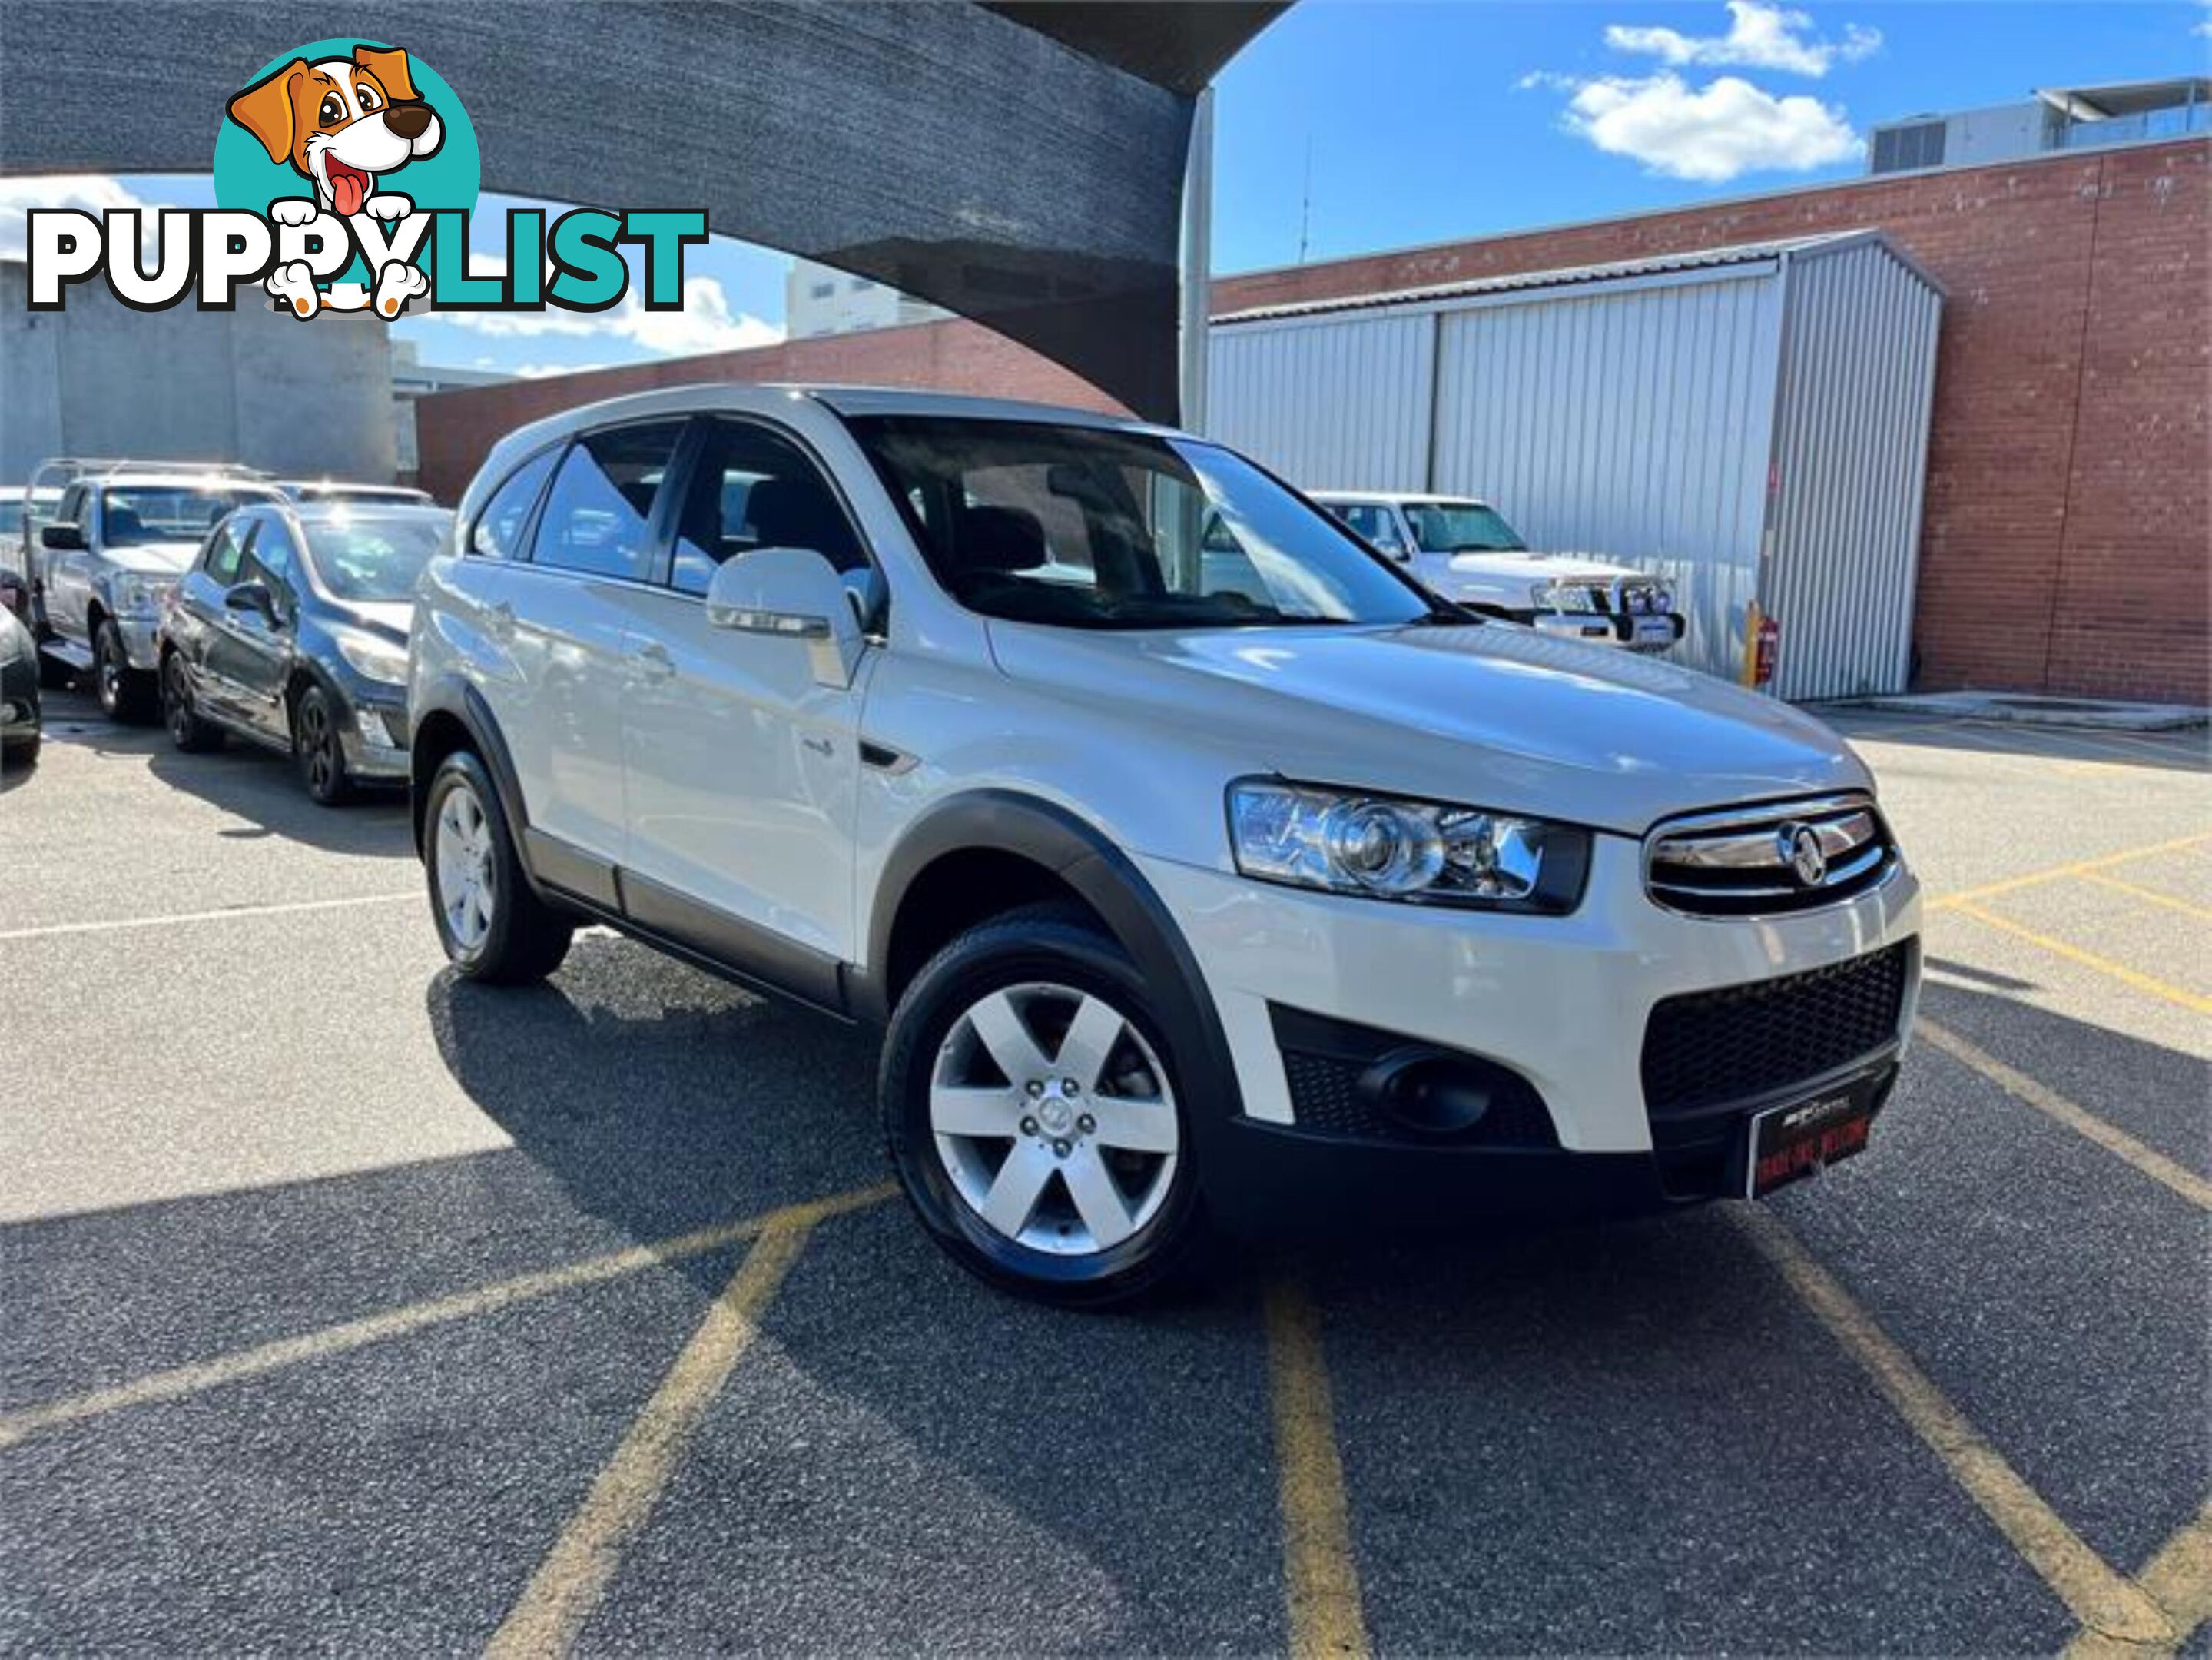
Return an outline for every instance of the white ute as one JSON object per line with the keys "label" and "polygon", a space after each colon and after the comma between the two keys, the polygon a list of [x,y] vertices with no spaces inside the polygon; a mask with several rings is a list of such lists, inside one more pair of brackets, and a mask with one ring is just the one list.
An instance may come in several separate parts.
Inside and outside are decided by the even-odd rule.
{"label": "white ute", "polygon": [[1419,493],[1322,490],[1313,496],[1376,548],[1406,567],[1429,591],[1471,610],[1532,625],[1547,633],[1647,653],[1667,651],[1682,639],[1686,624],[1664,583],[1634,568],[1584,556],[1533,551],[1493,505],[1479,498]]}
{"label": "white ute", "polygon": [[667,389],[568,411],[502,440],[463,498],[455,545],[426,570],[410,644],[413,809],[435,929],[460,974],[520,982],[553,973],[578,925],[603,922],[696,964],[884,1031],[879,1104],[891,1158],[923,1225],[959,1262],[998,1286],[1068,1304],[1137,1293],[1185,1262],[1207,1228],[1480,1219],[1757,1195],[1861,1150],[1891,1088],[1917,990],[1918,891],[1852,751],[1818,721],[1704,676],[1446,610],[1333,519],[1232,452],[1186,434],[1077,412],[908,392],[713,386]]}

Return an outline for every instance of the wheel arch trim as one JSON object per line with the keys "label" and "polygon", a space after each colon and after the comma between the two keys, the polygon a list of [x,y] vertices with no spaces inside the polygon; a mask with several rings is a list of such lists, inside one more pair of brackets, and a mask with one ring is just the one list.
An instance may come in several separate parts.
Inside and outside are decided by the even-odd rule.
{"label": "wheel arch trim", "polygon": [[[417,858],[424,854],[424,818],[430,770],[425,764],[425,753],[414,739],[434,716],[443,716],[456,721],[467,734],[471,745],[489,769],[505,818],[520,850],[530,824],[513,758],[487,701],[477,688],[457,678],[434,684],[410,708],[409,714],[410,818]],[[521,860],[526,874],[535,884],[526,856]]]}

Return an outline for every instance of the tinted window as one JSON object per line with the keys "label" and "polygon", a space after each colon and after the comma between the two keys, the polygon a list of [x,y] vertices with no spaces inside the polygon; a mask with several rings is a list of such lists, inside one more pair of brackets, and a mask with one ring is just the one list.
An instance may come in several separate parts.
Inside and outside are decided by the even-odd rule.
{"label": "tinted window", "polygon": [[477,520],[471,539],[470,551],[494,559],[520,556],[520,539],[545,481],[560,453],[557,447],[539,453],[515,471],[495,491]]}
{"label": "tinted window", "polygon": [[337,599],[353,602],[411,599],[418,576],[447,539],[451,516],[433,512],[380,513],[366,508],[318,521],[305,527],[308,553],[324,587]]}
{"label": "tinted window", "polygon": [[743,422],[714,421],[690,481],[679,523],[671,584],[683,593],[704,594],[717,565],[736,554],[760,547],[799,547],[820,552],[841,572],[861,569],[867,563],[856,535],[826,481],[796,445],[768,429]]}
{"label": "tinted window", "polygon": [[1520,551],[1526,544],[1496,510],[1480,503],[1462,502],[1406,502],[1404,511],[1419,547],[1426,552]]}
{"label": "tinted window", "polygon": [[1429,601],[1349,537],[1339,520],[1315,509],[1233,453],[1201,441],[1073,426],[951,418],[882,417],[848,422],[895,498],[907,503],[932,571],[957,600],[985,614],[1079,628],[1231,627],[1279,623],[1402,624],[1432,614]]}
{"label": "tinted window", "polygon": [[292,538],[283,520],[272,514],[254,515],[258,526],[239,566],[240,581],[258,581],[266,585],[276,602],[278,615],[288,616],[292,612],[298,560]]}
{"label": "tinted window", "polygon": [[205,573],[217,583],[227,587],[238,581],[240,561],[252,535],[253,522],[249,515],[234,514],[215,532],[204,564]]}
{"label": "tinted window", "polygon": [[214,487],[174,486],[117,486],[103,490],[101,532],[104,545],[118,547],[167,541],[198,541],[218,521],[242,502],[270,499],[265,494]]}
{"label": "tinted window", "polygon": [[556,475],[533,542],[532,559],[540,564],[608,576],[642,579],[650,562],[649,526],[653,504],[682,426],[680,421],[616,429],[588,435],[573,445]]}

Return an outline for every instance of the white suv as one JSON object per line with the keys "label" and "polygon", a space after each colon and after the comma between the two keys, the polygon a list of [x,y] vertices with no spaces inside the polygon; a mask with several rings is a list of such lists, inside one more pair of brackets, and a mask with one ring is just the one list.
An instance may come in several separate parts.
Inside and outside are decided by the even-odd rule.
{"label": "white suv", "polygon": [[1917,895],[1855,756],[1820,723],[1705,677],[1443,609],[1326,514],[1237,454],[1188,435],[1074,412],[916,393],[729,386],[673,388],[573,410],[506,438],[464,497],[457,546],[426,571],[412,635],[410,689],[416,827],[437,929],[462,973],[509,982],[550,974],[579,921],[603,921],[689,961],[852,1020],[886,1025],[880,1100],[892,1159],[925,1225],[960,1262],[1000,1285],[1068,1303],[1138,1292],[1183,1261],[1208,1220],[1237,1226],[1370,1214],[1450,1219],[1753,1195],[1859,1150],[1893,1079],[1917,990]]}

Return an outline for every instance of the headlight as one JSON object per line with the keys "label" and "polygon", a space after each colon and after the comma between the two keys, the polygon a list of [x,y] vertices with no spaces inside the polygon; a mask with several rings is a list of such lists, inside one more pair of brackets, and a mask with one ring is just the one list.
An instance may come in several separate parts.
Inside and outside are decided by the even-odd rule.
{"label": "headlight", "polygon": [[1662,587],[1654,591],[1652,597],[1652,608],[1655,612],[1663,614],[1671,612],[1674,606],[1674,598],[1671,592]]}
{"label": "headlight", "polygon": [[1574,614],[1591,611],[1592,605],[1589,589],[1583,585],[1565,582],[1544,581],[1531,584],[1531,598],[1535,610]]}
{"label": "headlight", "polygon": [[1311,888],[1416,903],[1561,914],[1577,903],[1588,869],[1590,837],[1581,829],[1468,807],[1247,780],[1231,785],[1227,797],[1233,854],[1239,872],[1251,878]]}
{"label": "headlight", "polygon": [[159,612],[165,599],[176,584],[174,578],[158,578],[125,574],[116,578],[112,592],[118,612],[135,617]]}
{"label": "headlight", "polygon": [[333,634],[339,654],[351,667],[366,678],[384,684],[403,685],[406,683],[408,662],[406,650],[369,635],[347,632]]}

